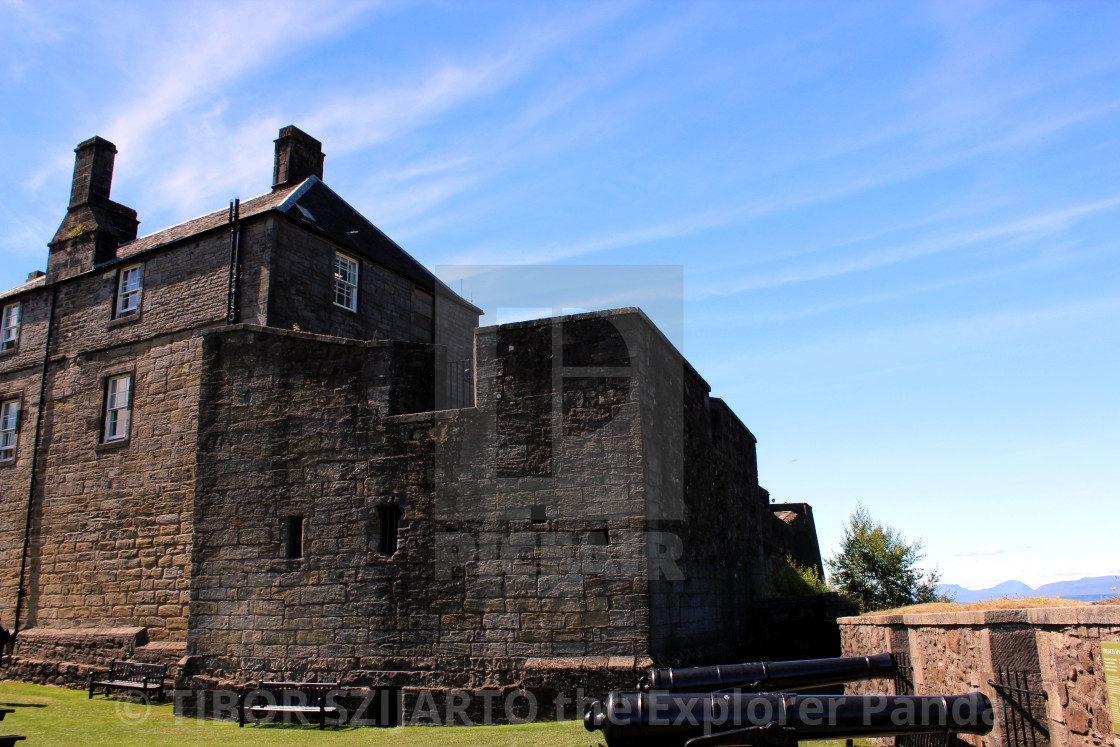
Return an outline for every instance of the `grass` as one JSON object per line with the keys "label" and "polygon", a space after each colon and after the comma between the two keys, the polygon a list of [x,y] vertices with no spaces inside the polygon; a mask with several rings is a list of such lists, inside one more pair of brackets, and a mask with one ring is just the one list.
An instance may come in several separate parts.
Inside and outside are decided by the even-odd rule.
{"label": "grass", "polygon": [[968,611],[977,610],[1012,609],[1023,609],[1049,607],[1062,607],[1091,606],[1091,602],[1048,597],[1012,598],[1002,597],[997,599],[965,604],[950,602],[939,602],[920,604],[869,613],[866,615],[913,614]]}
{"label": "grass", "polygon": [[[587,733],[580,720],[511,726],[370,728],[366,727],[318,728],[295,726],[247,726],[240,729],[236,723],[175,717],[170,704],[156,704],[146,707],[125,700],[97,695],[91,701],[83,691],[6,681],[0,683],[0,706],[16,708],[0,725],[0,733],[27,735],[27,744],[37,747],[73,747],[77,745],[112,745],[116,747],[148,747],[154,744],[251,747],[255,745],[300,745],[426,747],[580,747],[602,741],[601,733]],[[825,747],[839,747],[843,741],[807,743]]]}

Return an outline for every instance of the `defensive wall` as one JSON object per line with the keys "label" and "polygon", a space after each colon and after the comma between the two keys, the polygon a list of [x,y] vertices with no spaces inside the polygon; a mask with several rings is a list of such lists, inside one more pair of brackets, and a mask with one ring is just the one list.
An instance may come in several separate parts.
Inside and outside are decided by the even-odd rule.
{"label": "defensive wall", "polygon": [[[652,661],[734,655],[749,635],[752,602],[766,595],[762,536],[782,523],[771,514],[755,473],[754,439],[638,310],[622,310],[479,329],[477,339],[477,406],[432,412],[432,390],[440,347],[405,343],[352,341],[245,325],[213,332],[205,337],[201,397],[208,406],[200,419],[188,671],[218,682],[281,673],[295,678],[344,674],[347,683],[471,689],[524,680],[527,671],[582,670],[590,656],[611,659],[627,686]],[[289,534],[298,523],[303,549],[292,557]]]}
{"label": "defensive wall", "polygon": [[[859,616],[839,619],[843,656],[892,651],[903,664],[904,672],[890,687],[890,694],[959,694],[981,690],[997,708],[997,724],[989,736],[962,738],[972,744],[990,747],[1017,745],[1077,747],[1113,744],[1117,735],[1107,693],[1101,642],[1120,641],[1120,605],[962,611],[958,612]],[[847,686],[850,693],[881,693],[881,683],[870,682]]]}

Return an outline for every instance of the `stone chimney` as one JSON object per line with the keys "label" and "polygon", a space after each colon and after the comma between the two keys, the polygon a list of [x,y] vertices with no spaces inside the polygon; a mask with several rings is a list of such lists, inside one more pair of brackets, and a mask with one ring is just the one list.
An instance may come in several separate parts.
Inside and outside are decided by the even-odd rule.
{"label": "stone chimney", "polygon": [[294,126],[290,125],[279,131],[279,137],[275,141],[274,174],[273,191],[297,184],[313,175],[322,180],[324,156],[321,143]]}
{"label": "stone chimney", "polygon": [[47,282],[52,282],[84,272],[115,258],[117,246],[136,239],[138,224],[136,211],[109,200],[116,148],[111,142],[99,137],[94,137],[77,146],[70,201],[66,215],[49,246]]}
{"label": "stone chimney", "polygon": [[96,136],[77,146],[71,197],[69,206],[73,207],[90,202],[107,202],[109,198],[115,157],[117,150],[114,144],[100,137]]}

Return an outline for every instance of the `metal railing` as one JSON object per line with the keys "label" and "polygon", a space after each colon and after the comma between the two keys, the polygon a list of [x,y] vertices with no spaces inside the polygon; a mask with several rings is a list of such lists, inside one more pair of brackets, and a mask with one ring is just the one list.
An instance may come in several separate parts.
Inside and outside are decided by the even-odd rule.
{"label": "metal railing", "polygon": [[454,409],[474,406],[474,388],[473,359],[448,361],[447,390],[448,409]]}
{"label": "metal railing", "polygon": [[1050,747],[1046,708],[1047,694],[1041,687],[1039,673],[1000,668],[995,673],[996,679],[987,681],[1003,703],[1000,710],[1005,743],[1005,747]]}
{"label": "metal railing", "polygon": [[[891,652],[896,664],[895,691],[896,695],[915,695],[914,676],[914,670],[909,653]],[[941,733],[939,734],[925,734],[897,736],[896,741],[897,747],[949,747],[955,742],[955,735],[951,733]]]}

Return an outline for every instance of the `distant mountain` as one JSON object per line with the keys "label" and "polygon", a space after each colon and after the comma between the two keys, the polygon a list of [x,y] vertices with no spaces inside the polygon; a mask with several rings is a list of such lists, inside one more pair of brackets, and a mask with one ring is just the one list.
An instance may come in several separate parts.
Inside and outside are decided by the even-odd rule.
{"label": "distant mountain", "polygon": [[987,589],[977,590],[970,590],[960,586],[944,584],[939,587],[940,592],[952,596],[958,602],[964,604],[1003,597],[1022,597],[1037,596],[1033,588],[1017,580],[1010,580]]}
{"label": "distant mountain", "polygon": [[1120,577],[1114,575],[1112,576],[1088,577],[1072,581],[1058,582],[1044,585],[1035,590],[1035,594],[1039,596],[1060,596],[1064,598],[1076,599],[1093,600],[1114,596],[1120,593]]}
{"label": "distant mountain", "polygon": [[1035,589],[1019,581],[1007,581],[987,589],[977,590],[970,590],[955,584],[943,584],[938,587],[940,593],[950,595],[958,602],[964,604],[1003,597],[1015,598],[1036,596],[1049,597],[1060,597],[1073,600],[1092,601],[1111,597],[1120,593],[1120,576],[1100,576],[1098,577],[1087,577],[1072,581],[1065,581],[1046,584]]}

